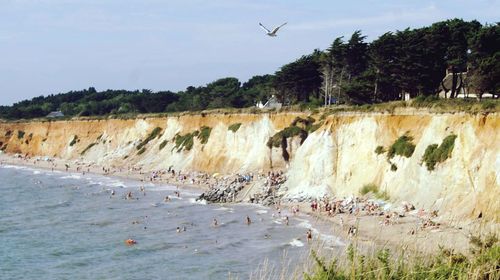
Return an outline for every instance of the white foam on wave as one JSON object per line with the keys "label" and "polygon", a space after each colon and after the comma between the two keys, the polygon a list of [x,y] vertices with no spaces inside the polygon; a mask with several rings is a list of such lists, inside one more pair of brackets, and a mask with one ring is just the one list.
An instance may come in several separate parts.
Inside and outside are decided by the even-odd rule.
{"label": "white foam on wave", "polygon": [[282,220],[274,220],[273,222],[277,224],[282,224]]}
{"label": "white foam on wave", "polygon": [[224,207],[220,207],[213,210],[218,211],[224,211],[233,212],[233,209],[232,208]]}
{"label": "white foam on wave", "polygon": [[36,170],[32,172],[34,173],[32,174],[36,174],[34,175],[39,174],[41,173],[41,172],[37,170]]}
{"label": "white foam on wave", "polygon": [[297,218],[298,219],[295,219],[300,221],[301,222],[297,224],[297,227],[303,227],[301,228],[311,229],[312,233],[317,236],[318,236],[320,240],[324,241],[325,243],[330,244],[333,246],[345,246],[346,244],[339,237],[322,233],[318,230],[312,226],[312,225],[308,220]]}
{"label": "white foam on wave", "polygon": [[268,213],[268,211],[266,210],[259,210],[255,211],[255,212],[260,215]]}
{"label": "white foam on wave", "polygon": [[189,198],[189,202],[193,204],[195,204],[206,205],[207,203],[207,201],[205,200],[196,200],[196,198]]}
{"label": "white foam on wave", "polygon": [[71,175],[70,175],[59,177],[62,179],[81,179],[81,176],[73,174]]}
{"label": "white foam on wave", "polygon": [[27,169],[27,168],[23,166],[9,165],[2,165],[1,167],[8,169]]}
{"label": "white foam on wave", "polygon": [[290,245],[294,247],[303,247],[304,245],[305,244],[301,241],[297,239],[294,239],[288,243]]}

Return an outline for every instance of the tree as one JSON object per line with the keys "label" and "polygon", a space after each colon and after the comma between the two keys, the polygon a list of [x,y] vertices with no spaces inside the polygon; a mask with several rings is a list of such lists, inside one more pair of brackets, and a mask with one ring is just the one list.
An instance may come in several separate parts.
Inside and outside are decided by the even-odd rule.
{"label": "tree", "polygon": [[471,69],[470,73],[473,86],[478,94],[480,99],[485,92],[488,92],[494,95],[498,98],[500,95],[500,25],[498,22],[497,24],[483,27],[471,40],[471,61],[469,65]]}

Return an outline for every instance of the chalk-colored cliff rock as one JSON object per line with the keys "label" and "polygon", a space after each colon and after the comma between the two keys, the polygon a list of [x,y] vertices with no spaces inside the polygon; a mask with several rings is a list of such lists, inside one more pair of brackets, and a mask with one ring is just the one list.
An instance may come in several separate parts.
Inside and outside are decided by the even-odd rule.
{"label": "chalk-colored cliff rock", "polygon": [[[281,148],[269,148],[266,144],[271,136],[290,125],[296,117],[307,117],[301,113],[275,113],[271,114],[217,114],[126,120],[77,120],[69,121],[0,123],[0,146],[5,152],[83,160],[102,164],[119,166],[140,165],[146,170],[164,169],[172,166],[176,169],[205,171],[210,173],[263,172],[273,169],[286,170],[288,178],[285,187],[287,197],[334,195],[339,196],[357,195],[364,184],[374,184],[387,193],[393,202],[407,200],[421,207],[439,210],[442,215],[466,221],[482,216],[482,220],[499,224],[500,218],[500,114],[483,115],[459,114],[350,114],[332,115],[320,120],[320,116],[313,116],[321,127],[308,135],[302,145],[298,136],[287,139],[287,151],[290,155],[289,161],[284,160]],[[422,157],[427,147],[432,144],[440,144],[445,137],[452,134],[457,136],[450,158],[438,164],[431,172],[422,162]],[[378,154],[374,150],[379,146],[390,147],[398,137],[406,133],[412,137],[415,148],[411,157],[396,156],[388,161],[386,153]],[[195,135],[192,149],[179,151],[175,140],[176,136],[194,132],[204,126],[212,128],[208,140],[204,145]],[[161,132],[145,145],[142,151],[136,148],[157,127],[161,128]],[[234,132],[227,127],[241,122],[239,129]]]}

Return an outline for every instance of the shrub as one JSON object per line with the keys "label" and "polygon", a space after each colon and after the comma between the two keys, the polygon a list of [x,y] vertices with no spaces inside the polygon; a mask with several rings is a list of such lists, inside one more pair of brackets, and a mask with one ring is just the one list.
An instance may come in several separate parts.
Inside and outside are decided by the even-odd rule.
{"label": "shrub", "polygon": [[161,150],[165,147],[168,142],[169,141],[165,140],[161,142],[159,146],[159,150]]}
{"label": "shrub", "polygon": [[422,162],[426,164],[428,170],[430,171],[434,170],[436,165],[441,162],[443,162],[451,156],[454,147],[454,143],[458,135],[451,135],[447,136],[439,146],[436,144],[432,144],[427,147],[422,158]]}
{"label": "shrub", "polygon": [[160,132],[163,130],[159,127],[156,127],[148,136],[148,137],[143,140],[136,148],[138,150],[140,150],[152,140],[155,138],[160,136]]}
{"label": "shrub", "polygon": [[242,123],[235,123],[231,125],[228,128],[228,130],[233,131],[231,132],[236,133],[236,131],[240,128],[241,124]]}
{"label": "shrub", "polygon": [[177,135],[173,138],[175,143],[174,149],[177,149],[177,152],[184,150],[190,151],[194,144],[193,137],[198,134],[198,131],[196,131],[192,133],[188,133],[184,135],[175,134]]}
{"label": "shrub", "polygon": [[408,158],[411,157],[415,149],[415,145],[412,143],[413,139],[412,137],[407,134],[405,134],[397,139],[389,148],[387,155],[387,159],[391,159],[396,155],[403,156]]}
{"label": "shrub", "polygon": [[314,124],[310,126],[309,132],[311,133],[319,129],[323,124],[323,122],[319,122],[321,123]]}
{"label": "shrub", "polygon": [[79,142],[78,136],[76,135],[75,134],[72,140],[69,144],[71,146],[72,146],[78,142]]}
{"label": "shrub", "polygon": [[18,130],[17,138],[20,139],[24,138],[25,132],[20,130]]}
{"label": "shrub", "polygon": [[137,155],[139,155],[143,154],[146,150],[145,146],[144,148],[143,146],[137,153]]}
{"label": "shrub", "polygon": [[211,133],[212,128],[206,126],[202,126],[198,135],[197,136],[197,137],[200,141],[201,144],[205,144],[209,141],[208,140]]}
{"label": "shrub", "polygon": [[[348,245],[346,263],[339,263],[336,258],[328,262],[324,259],[317,256],[316,252],[312,251],[311,255],[315,263],[314,271],[310,274],[304,273],[304,279],[312,280],[335,279],[429,279],[500,279],[500,273],[498,261],[500,258],[500,248],[496,237],[486,241],[479,240],[477,243],[481,244],[482,249],[474,252],[470,255],[465,255],[441,248],[438,254],[433,255],[429,255],[424,258],[415,255],[415,252],[404,252],[399,256],[392,256],[388,249],[380,250],[377,254],[365,256],[351,245]],[[487,242],[491,242],[486,246],[482,246]]]}
{"label": "shrub", "polygon": [[361,188],[360,193],[362,195],[364,195],[371,192],[371,193],[375,193],[374,194],[378,192],[379,188],[377,185],[373,184],[366,184]]}
{"label": "shrub", "polygon": [[98,143],[96,143],[95,142],[90,144],[79,154],[82,155],[83,155],[94,146]]}
{"label": "shrub", "polygon": [[392,163],[391,164],[390,170],[394,172],[398,170],[396,169],[398,169],[396,164]]}
{"label": "shrub", "polygon": [[377,146],[375,150],[375,153],[378,155],[382,154],[386,152],[385,148],[382,146]]}

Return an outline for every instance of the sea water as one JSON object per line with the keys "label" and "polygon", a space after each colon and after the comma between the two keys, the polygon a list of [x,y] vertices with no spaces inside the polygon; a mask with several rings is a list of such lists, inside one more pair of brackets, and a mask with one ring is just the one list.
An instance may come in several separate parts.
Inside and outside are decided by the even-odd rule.
{"label": "sea water", "polygon": [[[289,226],[270,209],[254,205],[206,204],[195,199],[199,194],[198,190],[180,189],[180,197],[175,196],[176,186],[156,185],[96,175],[46,171],[22,167],[2,165],[0,170],[0,274],[2,279],[226,279],[246,279],[265,262],[277,271],[301,263],[309,250],[305,237],[305,229],[311,226],[306,219],[290,217]],[[128,246],[123,242],[129,238],[138,241],[134,246]],[[245,221],[247,214],[253,222],[248,226]],[[127,192],[132,192],[132,199],[126,199]],[[177,227],[185,227],[186,231],[177,232]],[[169,202],[163,202],[166,195],[172,198]],[[218,222],[218,226],[212,227],[214,217]],[[140,191],[141,186],[145,186],[145,194]]]}

